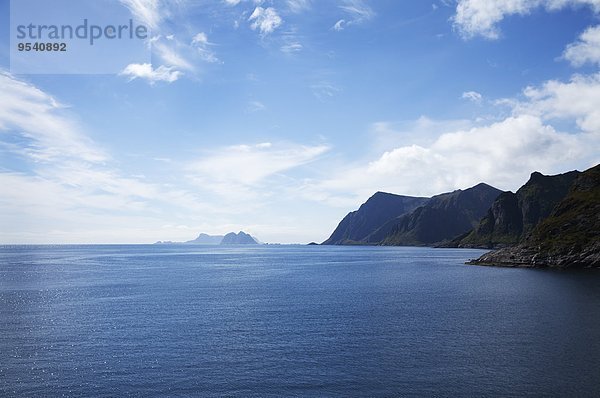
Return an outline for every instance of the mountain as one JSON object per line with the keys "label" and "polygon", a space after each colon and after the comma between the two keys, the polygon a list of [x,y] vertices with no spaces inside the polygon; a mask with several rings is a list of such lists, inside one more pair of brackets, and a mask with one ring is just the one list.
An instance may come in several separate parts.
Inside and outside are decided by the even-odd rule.
{"label": "mountain", "polygon": [[593,267],[600,268],[600,164],[582,173],[578,173],[567,194],[550,213],[548,217],[544,219],[535,227],[530,235],[524,238],[523,242],[515,246],[498,250],[486,254],[469,264],[533,267],[572,268]]}
{"label": "mountain", "polygon": [[235,245],[258,244],[258,241],[250,235],[241,231],[237,234],[233,233],[229,233],[225,235],[220,243],[222,245]]}
{"label": "mountain", "polygon": [[428,198],[404,196],[381,192],[377,192],[364,203],[359,209],[348,214],[339,224],[330,237],[330,238],[321,244],[328,245],[338,245],[361,244],[369,243],[367,237],[376,231],[390,220],[407,213],[426,203],[429,199]]}
{"label": "mountain", "polygon": [[205,233],[201,233],[196,239],[185,242],[187,244],[208,245],[217,245],[221,243],[224,237],[225,236],[219,235],[215,236],[206,234]]}
{"label": "mountain", "polygon": [[493,201],[503,192],[482,182],[473,187],[465,190],[458,190],[432,197],[426,204],[392,221],[393,226],[381,242],[384,245],[434,245],[451,239],[472,229],[486,213]]}
{"label": "mountain", "polygon": [[250,235],[241,231],[237,234],[232,232],[224,236],[220,235],[210,235],[203,233],[199,234],[199,235],[196,239],[184,242],[160,241],[156,242],[156,244],[181,244],[204,245],[218,245],[255,244],[259,244],[259,241]]}
{"label": "mountain", "polygon": [[357,210],[348,214],[340,223],[329,239],[322,244],[421,245],[429,245],[451,239],[457,235],[471,230],[485,213],[501,191],[482,183],[463,191],[459,190],[429,198],[402,196],[379,192],[374,195]]}
{"label": "mountain", "polygon": [[580,173],[576,171],[552,176],[547,176],[537,172],[532,173],[529,180],[516,193],[506,192],[500,195],[476,227],[468,234],[455,240],[453,245],[457,247],[480,247],[489,248],[500,247],[517,244],[527,237],[540,222],[548,216],[555,207],[567,194],[572,184]]}

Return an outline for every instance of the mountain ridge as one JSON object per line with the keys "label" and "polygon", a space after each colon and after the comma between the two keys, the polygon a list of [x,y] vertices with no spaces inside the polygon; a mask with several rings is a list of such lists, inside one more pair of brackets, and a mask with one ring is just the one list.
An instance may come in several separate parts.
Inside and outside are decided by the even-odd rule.
{"label": "mountain ridge", "polygon": [[[406,196],[380,192],[375,193],[355,211],[348,213],[327,240],[321,244],[327,245],[347,245],[352,244],[375,245],[429,245],[454,238],[457,234],[469,231],[481,217],[501,191],[485,183],[480,183],[470,188],[436,195],[430,198]],[[436,230],[430,237],[425,231]],[[447,225],[440,224],[440,220],[447,220]]]}
{"label": "mountain ridge", "polygon": [[355,211],[348,213],[342,220],[328,239],[321,244],[325,245],[367,244],[365,239],[389,220],[413,210],[426,202],[429,198],[399,195],[378,191],[373,195]]}
{"label": "mountain ridge", "polygon": [[542,220],[548,217],[557,204],[567,195],[571,186],[581,172],[573,171],[555,175],[544,175],[536,171],[532,173],[528,181],[515,192],[504,192],[496,199],[486,214],[473,229],[470,233],[455,239],[446,246],[451,247],[497,248],[517,244],[525,239]]}
{"label": "mountain ridge", "polygon": [[382,245],[415,245],[419,246],[428,245],[434,245],[452,239],[458,235],[470,231],[485,213],[489,207],[502,191],[484,183],[480,183],[472,187],[464,190],[458,190],[433,196],[425,205],[418,208],[414,211],[401,217],[391,232],[383,241]]}
{"label": "mountain ridge", "polygon": [[569,268],[600,268],[600,164],[580,173],[578,173],[567,194],[554,208],[548,217],[542,220],[522,242],[515,246],[504,248],[487,253],[475,260],[471,261],[467,264],[519,267],[543,267],[564,269]]}

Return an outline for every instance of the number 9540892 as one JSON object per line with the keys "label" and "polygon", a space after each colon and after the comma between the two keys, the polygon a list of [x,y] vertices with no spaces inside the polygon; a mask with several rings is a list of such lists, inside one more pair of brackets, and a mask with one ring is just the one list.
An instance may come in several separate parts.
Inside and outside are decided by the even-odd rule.
{"label": "number 9540892", "polygon": [[55,43],[47,42],[49,43],[39,42],[33,43],[18,43],[17,47],[18,51],[37,51],[42,52],[46,51],[50,52],[51,51],[62,52],[67,51],[67,47],[66,43]]}

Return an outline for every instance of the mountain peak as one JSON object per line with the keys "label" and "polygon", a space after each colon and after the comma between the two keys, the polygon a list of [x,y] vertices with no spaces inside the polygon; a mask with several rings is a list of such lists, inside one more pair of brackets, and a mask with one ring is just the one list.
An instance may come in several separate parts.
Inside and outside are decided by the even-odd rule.
{"label": "mountain peak", "polygon": [[419,245],[430,244],[449,239],[472,228],[485,213],[491,204],[501,191],[486,184],[480,184],[465,190],[457,190],[428,198],[404,196],[378,191],[356,210],[348,214],[340,223],[329,239],[323,244],[415,244]]}
{"label": "mountain peak", "polygon": [[355,211],[349,212],[340,223],[331,235],[323,244],[329,245],[352,244],[367,244],[367,238],[390,220],[412,211],[427,202],[428,198],[404,196],[378,191],[373,195]]}
{"label": "mountain peak", "polygon": [[258,244],[257,240],[249,234],[248,234],[240,230],[237,234],[233,232],[226,234],[223,238],[220,244],[223,245],[254,244]]}
{"label": "mountain peak", "polygon": [[542,177],[545,175],[541,173],[542,172],[535,171],[531,173],[530,178],[531,179],[533,179],[537,178]]}
{"label": "mountain peak", "polygon": [[495,190],[496,188],[486,183],[482,182],[468,189],[491,189]]}
{"label": "mountain peak", "polygon": [[529,180],[514,193],[506,192],[498,197],[491,207],[488,213],[470,233],[458,241],[458,246],[475,247],[486,247],[490,248],[517,244],[527,237],[542,220],[549,216],[554,207],[566,196],[573,182],[580,173],[576,171],[555,175],[545,175],[537,171],[532,173]]}
{"label": "mountain peak", "polygon": [[[482,265],[506,265],[510,266],[571,268],[582,267],[600,267],[600,242],[598,235],[600,224],[600,164],[583,172],[571,172],[556,176],[550,180],[556,187],[555,191],[564,193],[564,183],[572,178],[572,182],[563,196],[552,208],[548,215],[539,220],[532,229],[531,233],[523,237],[517,245],[488,253],[470,263]],[[543,192],[544,199],[548,199],[548,192]],[[540,178],[540,175],[532,175],[532,178]]]}

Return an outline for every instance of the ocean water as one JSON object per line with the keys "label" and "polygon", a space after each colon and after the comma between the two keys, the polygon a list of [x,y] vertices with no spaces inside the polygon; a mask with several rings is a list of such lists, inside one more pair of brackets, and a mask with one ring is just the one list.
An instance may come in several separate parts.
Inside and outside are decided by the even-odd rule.
{"label": "ocean water", "polygon": [[482,251],[416,248],[284,246],[237,247],[149,246],[0,246],[0,397],[176,397],[180,396],[233,397],[369,397],[414,396],[462,397],[481,396],[531,396],[600,397],[600,272],[569,272],[465,266],[463,261],[479,256]]}

